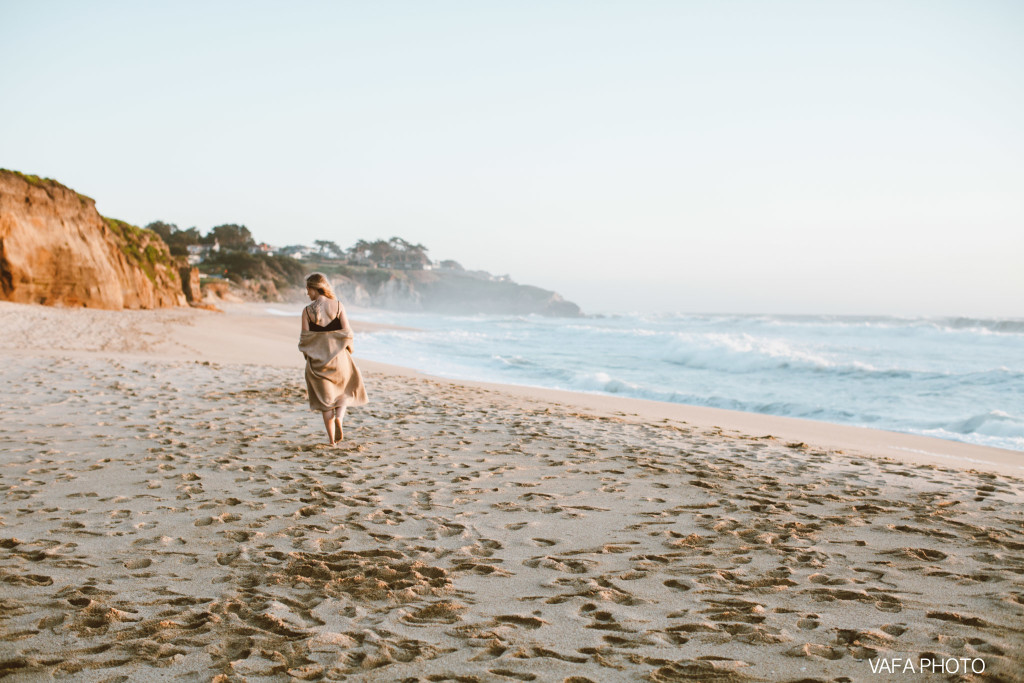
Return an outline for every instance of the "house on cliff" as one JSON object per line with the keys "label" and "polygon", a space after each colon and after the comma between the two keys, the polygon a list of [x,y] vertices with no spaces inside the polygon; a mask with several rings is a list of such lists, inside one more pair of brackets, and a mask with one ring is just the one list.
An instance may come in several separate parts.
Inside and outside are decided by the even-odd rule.
{"label": "house on cliff", "polygon": [[296,259],[303,260],[318,254],[316,249],[302,245],[290,245],[277,250],[281,255],[288,256]]}
{"label": "house on cliff", "polygon": [[212,245],[198,244],[186,246],[188,252],[187,257],[188,263],[193,266],[204,262],[210,253],[220,251],[219,241],[215,240]]}
{"label": "house on cliff", "polygon": [[270,245],[264,242],[262,242],[249,248],[249,253],[254,254],[262,254],[272,256],[277,252],[277,248]]}

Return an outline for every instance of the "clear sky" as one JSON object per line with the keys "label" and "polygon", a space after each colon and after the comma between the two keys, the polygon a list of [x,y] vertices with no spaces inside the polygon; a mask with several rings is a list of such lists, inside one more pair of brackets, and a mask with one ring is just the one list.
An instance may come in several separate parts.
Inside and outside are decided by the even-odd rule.
{"label": "clear sky", "polygon": [[690,0],[250,2],[0,2],[0,166],[51,177],[96,199],[101,213],[142,225],[157,219],[203,230],[228,221],[247,225],[257,238],[280,246],[328,238],[341,244],[396,235],[428,245],[431,254],[558,291],[590,311],[683,311],[1024,316],[1024,1],[780,1]]}

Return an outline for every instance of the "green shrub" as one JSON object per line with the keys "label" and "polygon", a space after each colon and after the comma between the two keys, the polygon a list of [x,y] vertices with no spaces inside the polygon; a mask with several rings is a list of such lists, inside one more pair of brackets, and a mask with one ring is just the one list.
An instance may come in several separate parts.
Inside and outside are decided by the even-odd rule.
{"label": "green shrub", "polygon": [[246,251],[223,251],[211,252],[199,267],[203,273],[223,276],[235,282],[250,279],[269,279],[278,287],[303,286],[304,270],[302,263],[292,258],[285,256],[261,254],[252,254]]}
{"label": "green shrub", "polygon": [[173,259],[167,250],[159,248],[163,243],[159,236],[153,231],[141,228],[117,219],[102,217],[105,223],[118,239],[118,246],[130,263],[139,267],[145,274],[150,281],[156,284],[157,266],[163,266],[173,280],[177,276],[172,267]]}

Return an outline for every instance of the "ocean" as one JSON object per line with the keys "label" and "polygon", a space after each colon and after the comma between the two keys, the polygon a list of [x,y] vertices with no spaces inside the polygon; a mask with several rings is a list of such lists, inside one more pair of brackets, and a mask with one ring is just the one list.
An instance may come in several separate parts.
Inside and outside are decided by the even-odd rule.
{"label": "ocean", "polygon": [[417,328],[421,331],[387,331],[359,337],[356,356],[414,368],[437,376],[607,394],[863,426],[1024,451],[1024,320],[818,316],[630,314],[578,319],[490,315],[460,316],[361,310],[358,319]]}

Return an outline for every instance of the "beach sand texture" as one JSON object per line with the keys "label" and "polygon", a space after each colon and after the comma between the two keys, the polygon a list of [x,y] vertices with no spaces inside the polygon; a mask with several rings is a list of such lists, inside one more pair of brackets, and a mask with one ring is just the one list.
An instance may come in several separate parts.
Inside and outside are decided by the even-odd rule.
{"label": "beach sand texture", "polygon": [[[807,442],[750,436],[624,409],[591,411],[492,387],[442,381],[361,362],[372,403],[349,414],[342,448],[323,446],[322,424],[306,405],[295,322],[184,310],[114,313],[3,304],[0,412],[0,674],[14,681],[252,680],[482,681],[893,680],[868,665],[873,658],[982,658],[987,675],[951,679],[1024,681],[1024,480],[996,471],[976,471],[841,453]],[[276,363],[226,363],[232,346],[263,330],[233,357],[251,360],[271,348]]]}

